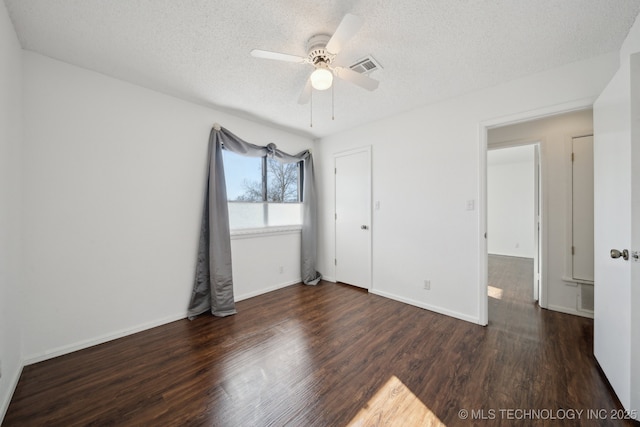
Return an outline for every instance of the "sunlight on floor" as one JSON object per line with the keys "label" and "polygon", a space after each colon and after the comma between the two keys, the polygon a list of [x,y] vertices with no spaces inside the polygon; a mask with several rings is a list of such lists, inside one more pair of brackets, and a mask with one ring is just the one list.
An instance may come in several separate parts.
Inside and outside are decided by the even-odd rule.
{"label": "sunlight on floor", "polygon": [[396,426],[400,427],[413,426],[428,427],[426,426],[446,427],[434,413],[428,408],[394,375],[378,391],[349,423],[347,427],[384,426]]}
{"label": "sunlight on floor", "polygon": [[488,288],[488,296],[492,298],[501,300],[503,295],[503,289],[497,288],[489,285]]}

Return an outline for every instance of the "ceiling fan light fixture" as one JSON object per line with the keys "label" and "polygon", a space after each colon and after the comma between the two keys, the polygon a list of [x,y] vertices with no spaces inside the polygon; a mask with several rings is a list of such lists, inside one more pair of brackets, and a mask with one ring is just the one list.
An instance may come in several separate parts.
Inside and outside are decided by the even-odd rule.
{"label": "ceiling fan light fixture", "polygon": [[332,88],[334,77],[343,80],[370,91],[375,90],[380,82],[360,72],[365,70],[368,72],[373,70],[372,65],[377,65],[369,56],[366,61],[357,63],[352,67],[359,66],[357,70],[347,67],[336,66],[334,60],[341,51],[343,47],[357,32],[362,24],[362,19],[354,15],[346,14],[341,21],[333,35],[323,34],[316,34],[308,39],[306,47],[307,53],[306,57],[257,49],[251,50],[251,55],[257,58],[298,63],[311,66],[314,68],[307,79],[303,90],[298,99],[298,104],[305,104],[312,101],[312,94],[314,89],[320,91]]}
{"label": "ceiling fan light fixture", "polygon": [[325,90],[331,87],[333,80],[333,73],[327,68],[320,67],[315,69],[310,77],[312,87],[317,90]]}

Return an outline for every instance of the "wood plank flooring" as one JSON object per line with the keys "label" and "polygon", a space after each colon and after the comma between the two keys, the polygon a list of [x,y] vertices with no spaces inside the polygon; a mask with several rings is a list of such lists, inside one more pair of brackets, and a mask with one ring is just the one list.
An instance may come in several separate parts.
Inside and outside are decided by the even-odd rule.
{"label": "wood plank flooring", "polygon": [[[433,425],[459,426],[570,425],[637,425],[632,422],[612,420],[609,412],[620,409],[592,355],[592,320],[539,309],[530,298],[531,260],[491,256],[490,261],[490,285],[503,291],[500,299],[490,298],[490,325],[483,327],[389,300],[346,285],[323,282],[317,286],[296,285],[237,303],[238,314],[224,319],[204,315],[192,321],[183,320],[40,363],[25,367],[2,426],[146,425],[151,426],[324,426],[379,425],[390,416],[413,419],[407,409],[391,411],[383,405],[400,391],[406,395],[407,407],[424,405],[423,414],[433,414]],[[585,410],[580,419],[558,419],[559,410]],[[540,419],[522,419],[526,414],[515,410],[536,410]],[[598,410],[603,419],[586,418],[588,409]],[[390,383],[393,390],[387,400],[382,392]],[[395,425],[414,425],[409,421]]]}

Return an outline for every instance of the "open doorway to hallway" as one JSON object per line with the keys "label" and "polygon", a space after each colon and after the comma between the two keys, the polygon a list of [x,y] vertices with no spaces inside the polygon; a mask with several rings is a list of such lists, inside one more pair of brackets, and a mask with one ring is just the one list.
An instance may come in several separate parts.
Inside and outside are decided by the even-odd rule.
{"label": "open doorway to hallway", "polygon": [[489,320],[495,321],[493,309],[497,301],[512,304],[532,303],[540,299],[540,250],[541,246],[540,219],[540,168],[539,143],[531,143],[522,145],[491,147],[487,154],[487,180],[488,274]]}
{"label": "open doorway to hallway", "polygon": [[[530,119],[495,121],[486,126],[486,161],[482,170],[484,185],[483,200],[487,238],[482,244],[485,257],[483,264],[484,272],[488,276],[488,256],[491,252],[489,246],[494,235],[488,220],[489,202],[488,163],[491,150],[534,144],[539,144],[540,204],[539,214],[540,234],[539,262],[540,282],[538,299],[540,307],[565,313],[593,318],[594,283],[576,276],[576,265],[583,265],[576,262],[578,257],[593,257],[593,250],[582,243],[589,236],[579,227],[594,228],[573,214],[586,214],[593,211],[593,206],[580,205],[579,194],[589,194],[589,189],[585,192],[576,192],[576,185],[583,189],[582,185],[593,181],[593,167],[578,145],[588,140],[593,131],[593,114],[591,109],[585,108],[558,114],[542,116]],[[586,161],[583,168],[575,168],[581,159]],[[490,299],[484,288],[486,308]],[[484,310],[484,322],[488,321],[488,310]],[[576,172],[584,172],[583,177],[576,177]],[[594,263],[587,261],[585,265]]]}

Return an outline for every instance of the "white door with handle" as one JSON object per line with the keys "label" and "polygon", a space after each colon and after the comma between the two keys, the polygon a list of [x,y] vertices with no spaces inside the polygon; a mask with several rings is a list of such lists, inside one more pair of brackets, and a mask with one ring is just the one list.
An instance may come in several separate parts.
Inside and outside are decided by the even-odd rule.
{"label": "white door with handle", "polygon": [[335,163],[335,269],[336,281],[368,289],[371,289],[371,243],[372,239],[371,222],[371,147],[362,148],[334,155]]}
{"label": "white door with handle", "polygon": [[595,303],[594,318],[594,355],[621,403],[627,411],[635,411],[636,417],[640,411],[640,290],[640,263],[635,262],[631,254],[640,247],[640,192],[636,185],[640,179],[640,53],[636,53],[627,64],[621,67],[594,105],[594,271],[595,275],[594,294]]}

